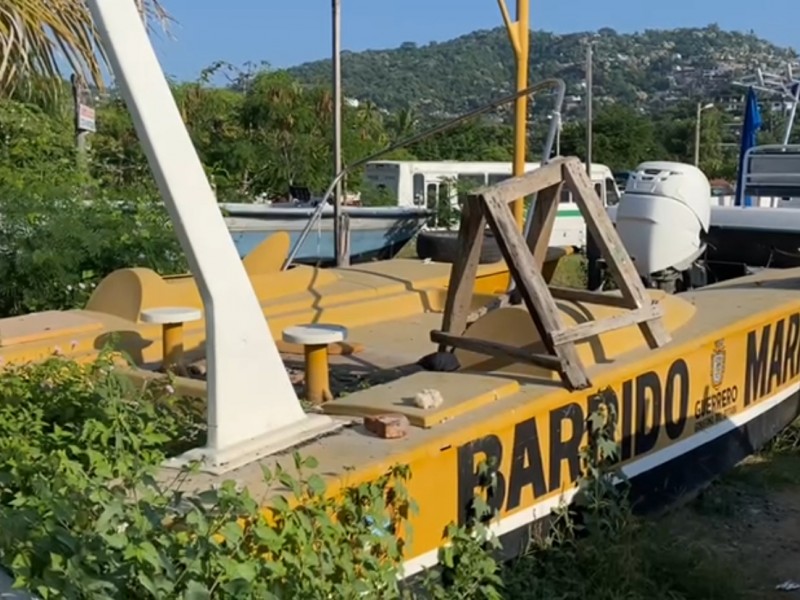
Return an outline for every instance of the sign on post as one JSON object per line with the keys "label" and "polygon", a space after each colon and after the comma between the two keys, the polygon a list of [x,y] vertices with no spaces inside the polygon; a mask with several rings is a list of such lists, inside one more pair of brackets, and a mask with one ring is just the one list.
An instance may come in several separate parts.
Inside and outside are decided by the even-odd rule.
{"label": "sign on post", "polygon": [[75,112],[75,126],[78,133],[88,132],[92,133],[96,132],[96,127],[94,101],[90,90],[82,76],[73,74],[71,79],[72,84]]}

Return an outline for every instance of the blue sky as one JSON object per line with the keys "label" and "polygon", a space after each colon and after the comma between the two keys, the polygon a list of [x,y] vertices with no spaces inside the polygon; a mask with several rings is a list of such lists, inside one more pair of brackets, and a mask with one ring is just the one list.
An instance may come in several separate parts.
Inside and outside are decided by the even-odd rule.
{"label": "blue sky", "polygon": [[[278,68],[330,56],[330,0],[162,0],[179,23],[173,28],[174,40],[158,39],[156,46],[164,71],[180,79],[194,79],[201,69],[216,60],[226,60],[236,65],[263,60]],[[531,0],[531,27],[563,33],[610,27],[624,33],[643,29],[703,26],[715,22],[725,29],[749,30],[779,45],[800,47],[800,0],[763,0],[757,3],[742,0],[565,0],[548,2]],[[347,51],[396,47],[406,40],[421,44],[450,39],[477,29],[493,28],[503,23],[495,0],[342,0],[342,45]],[[516,0],[507,0],[513,15]],[[748,14],[748,6],[756,6],[755,14]]]}

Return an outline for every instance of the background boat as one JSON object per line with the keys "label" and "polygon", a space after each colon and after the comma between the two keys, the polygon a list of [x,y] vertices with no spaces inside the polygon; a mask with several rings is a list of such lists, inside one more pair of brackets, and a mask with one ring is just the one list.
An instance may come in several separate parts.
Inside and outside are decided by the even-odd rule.
{"label": "background boat", "polygon": [[[375,207],[343,206],[341,210],[350,217],[350,236],[351,264],[377,259],[381,260],[391,258],[418,233],[432,213],[428,209],[416,207]],[[240,255],[243,258],[264,240],[266,236],[278,231],[287,231],[294,244],[313,211],[314,207],[277,207],[268,205],[241,203],[221,203],[225,221]],[[297,263],[330,265],[335,261],[333,235],[333,206],[325,207],[318,225],[313,229],[300,248],[296,258]]]}

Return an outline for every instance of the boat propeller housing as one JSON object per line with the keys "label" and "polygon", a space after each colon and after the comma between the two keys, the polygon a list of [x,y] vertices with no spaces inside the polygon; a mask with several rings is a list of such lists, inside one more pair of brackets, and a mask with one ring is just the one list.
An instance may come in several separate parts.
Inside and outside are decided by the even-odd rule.
{"label": "boat propeller housing", "polygon": [[639,164],[629,177],[627,185],[616,210],[616,229],[640,276],[644,278],[667,271],[684,272],[705,252],[704,238],[709,229],[711,208],[711,188],[707,177],[696,167],[684,163],[653,161]]}

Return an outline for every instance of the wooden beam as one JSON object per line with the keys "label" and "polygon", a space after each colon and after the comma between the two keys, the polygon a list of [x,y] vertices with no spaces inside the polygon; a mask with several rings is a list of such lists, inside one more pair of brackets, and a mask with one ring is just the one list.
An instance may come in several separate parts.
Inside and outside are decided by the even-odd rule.
{"label": "wooden beam", "polygon": [[549,289],[554,298],[562,300],[590,304],[600,305],[621,308],[629,308],[629,303],[622,296],[590,291],[574,288],[567,288],[555,286],[550,286]]}
{"label": "wooden beam", "polygon": [[511,296],[508,292],[500,295],[490,302],[483,306],[471,312],[467,318],[467,324],[470,324],[492,311],[512,305],[510,301]]}
{"label": "wooden beam", "polygon": [[640,286],[620,286],[620,290],[629,303],[629,308],[635,308],[644,305],[645,296],[641,281],[630,258],[608,216],[594,190],[590,180],[581,165],[569,163],[564,165],[564,179],[583,215],[587,228],[593,236],[603,256],[617,283],[627,283],[634,280],[640,282]]}
{"label": "wooden beam", "polygon": [[491,191],[492,196],[507,204],[513,201],[536,193],[559,183],[563,180],[562,165],[571,160],[578,162],[576,158],[567,158],[559,157],[544,165],[520,176],[504,180],[495,185],[474,191],[479,195],[484,195]]}
{"label": "wooden beam", "polygon": [[443,316],[442,328],[445,332],[460,334],[465,331],[482,247],[486,222],[481,205],[481,199],[476,196],[469,196],[464,203],[458,237],[458,253],[451,267],[450,277]]}
{"label": "wooden beam", "polygon": [[[624,298],[618,295],[591,291],[574,288],[567,288],[556,286],[548,286],[552,297],[558,300],[628,309],[628,304]],[[466,320],[468,324],[474,321],[494,310],[517,304],[522,300],[518,299],[512,303],[512,293],[503,293],[485,305],[471,312]],[[513,293],[518,295],[518,291]]]}
{"label": "wooden beam", "polygon": [[[591,385],[574,343],[636,323],[652,348],[665,344],[670,339],[662,324],[663,307],[651,299],[580,162],[574,158],[561,158],[532,172],[481,190],[482,196],[470,196],[465,204],[459,234],[459,251],[451,270],[442,331],[431,331],[431,340],[439,344],[440,350],[451,347],[538,366],[558,372],[565,385],[573,389],[584,389]],[[562,185],[568,185],[620,289],[621,296],[556,287],[549,289],[541,273],[558,207]],[[548,354],[535,354],[498,342],[462,337],[468,323],[493,310],[515,302],[514,297],[524,303]],[[468,313],[486,223],[493,231],[512,277],[515,289],[478,310]],[[627,309],[610,317],[565,327],[556,299]],[[527,239],[519,232],[508,205],[509,201],[538,192],[532,219],[532,226]]]}
{"label": "wooden beam", "polygon": [[531,225],[526,242],[530,250],[537,268],[541,271],[543,267],[557,214],[563,182],[546,188],[538,193],[534,204],[532,208],[533,212]]}
{"label": "wooden beam", "polygon": [[553,332],[551,338],[554,345],[573,343],[587,339],[609,331],[620,329],[625,327],[659,319],[663,316],[663,310],[660,304],[653,303],[647,306],[637,309],[630,309],[615,315],[598,320],[587,321],[560,331]]}
{"label": "wooden beam", "polygon": [[554,356],[542,354],[534,354],[519,348],[496,342],[452,335],[439,331],[431,331],[430,335],[431,341],[445,347],[452,347],[493,357],[506,358],[518,363],[531,364],[550,370],[561,371],[561,361]]}
{"label": "wooden beam", "polygon": [[573,344],[553,346],[550,333],[564,329],[560,313],[522,235],[518,230],[507,203],[493,194],[483,196],[485,215],[487,221],[495,236],[516,285],[516,289],[521,296],[542,340],[549,351],[560,359],[561,367],[560,373],[565,384],[575,389],[582,389],[589,386],[589,382]]}
{"label": "wooden beam", "polygon": [[[564,179],[583,215],[588,230],[592,235],[613,275],[623,297],[631,309],[642,308],[650,301],[640,278],[619,236],[595,191],[588,176],[580,163],[570,161],[563,165]],[[671,340],[660,319],[653,321],[646,321],[639,324],[640,329],[651,348],[661,347]]]}
{"label": "wooden beam", "polygon": [[[485,305],[471,312],[467,319],[468,324],[473,322],[491,311],[508,306],[521,304],[521,300],[517,292],[513,291],[510,293],[505,293],[498,296],[493,300]],[[542,272],[542,276],[548,284],[553,271],[562,257],[570,255],[563,248],[555,247],[548,247],[546,254],[546,258]],[[625,307],[624,299],[614,296],[610,296],[611,301],[604,303],[613,306]],[[585,290],[574,290],[571,288],[555,288],[551,286],[549,290],[565,290],[568,294],[574,291],[580,294],[592,293]],[[566,296],[560,299],[571,300],[571,297]],[[602,300],[608,296],[604,295],[599,295]],[[559,254],[555,258],[550,254]],[[600,301],[596,301],[597,304],[604,304]],[[553,297],[558,297],[554,293]],[[581,299],[589,301],[584,298]]]}

